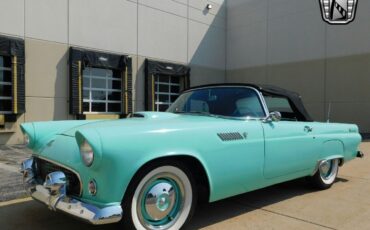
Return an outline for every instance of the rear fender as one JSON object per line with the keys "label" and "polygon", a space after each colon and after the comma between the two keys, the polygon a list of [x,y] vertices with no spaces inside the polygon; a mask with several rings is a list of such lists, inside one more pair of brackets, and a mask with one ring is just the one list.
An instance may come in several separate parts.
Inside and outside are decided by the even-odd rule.
{"label": "rear fender", "polygon": [[324,141],[322,151],[320,155],[319,159],[316,164],[316,166],[312,174],[313,176],[317,171],[321,162],[335,159],[339,159],[340,160],[339,165],[342,166],[344,162],[344,144],[339,140],[330,140],[325,142]]}
{"label": "rear fender", "polygon": [[338,140],[330,140],[325,142],[324,141],[322,151],[319,159],[322,160],[326,159],[327,160],[339,158],[344,158],[344,145],[342,141]]}

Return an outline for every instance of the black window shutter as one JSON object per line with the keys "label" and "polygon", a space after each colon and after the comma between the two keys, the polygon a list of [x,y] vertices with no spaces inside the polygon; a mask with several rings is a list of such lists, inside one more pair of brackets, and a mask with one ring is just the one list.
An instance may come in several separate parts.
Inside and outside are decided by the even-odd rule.
{"label": "black window shutter", "polygon": [[130,57],[125,57],[124,60],[125,65],[122,78],[122,90],[123,94],[122,105],[122,117],[125,117],[133,112],[132,93],[133,86],[132,85],[132,58]]}
{"label": "black window shutter", "polygon": [[16,121],[16,115],[21,114],[25,112],[25,72],[24,68],[25,58],[25,54],[24,41],[20,39],[16,38],[12,38],[4,36],[0,36],[0,55],[7,56],[11,58],[12,66],[11,65],[12,73],[12,99],[13,97],[12,106],[12,115],[7,115],[6,118],[7,121]]}
{"label": "black window shutter", "polygon": [[17,94],[17,102],[16,104],[17,108],[15,114],[20,114],[25,113],[25,76],[24,65],[25,61],[24,56],[20,55],[15,57],[17,57],[17,63],[15,67],[17,68],[16,74],[12,73],[14,74],[16,79],[17,79],[17,84],[16,88]]}
{"label": "black window shutter", "polygon": [[190,68],[187,73],[184,77],[184,88],[181,89],[181,91],[182,91],[186,90],[190,88]]}
{"label": "black window shutter", "polygon": [[145,110],[148,111],[155,111],[155,75],[153,74],[146,74],[145,81]]}
{"label": "black window shutter", "polygon": [[83,113],[82,108],[82,84],[83,86],[82,79],[82,53],[78,50],[71,48],[70,49],[69,63],[70,67],[70,98],[69,102],[70,110],[70,114],[75,115],[79,115]]}

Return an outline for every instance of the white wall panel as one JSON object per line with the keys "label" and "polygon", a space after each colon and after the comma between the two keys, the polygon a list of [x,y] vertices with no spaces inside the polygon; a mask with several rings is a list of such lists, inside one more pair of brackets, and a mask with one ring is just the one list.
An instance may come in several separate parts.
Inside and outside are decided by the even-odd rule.
{"label": "white wall panel", "polygon": [[64,43],[68,43],[68,0],[60,0],[56,1],[44,0],[25,0],[26,6],[25,12],[26,22],[26,37],[36,38],[46,40],[59,42]]}
{"label": "white wall panel", "polygon": [[95,0],[71,0],[70,2],[69,35],[70,37],[69,42],[73,45],[88,47],[122,53],[136,53],[137,45],[137,5],[135,2],[124,0],[110,0],[108,5],[107,1]]}
{"label": "white wall panel", "polygon": [[325,58],[325,24],[322,20],[319,12],[308,11],[301,14],[294,14],[283,17],[275,18],[269,21],[268,28],[268,64],[275,64],[291,62],[295,62]]}
{"label": "white wall panel", "polygon": [[272,19],[278,17],[286,17],[290,15],[298,15],[303,14],[309,11],[313,11],[316,12],[318,17],[321,17],[320,5],[318,0],[268,0],[268,14],[270,19]]}
{"label": "white wall panel", "polygon": [[0,2],[0,33],[24,37],[24,0],[3,0],[1,1]]}
{"label": "white wall panel", "polygon": [[227,29],[231,30],[232,29],[249,25],[253,25],[256,23],[267,21],[268,4],[268,0],[233,0],[228,2],[227,11]]}
{"label": "white wall panel", "polygon": [[226,26],[226,22],[225,18],[221,17],[219,17],[216,15],[212,14],[208,12],[204,12],[200,10],[192,8],[189,8],[189,19],[204,23],[204,24],[218,27],[225,28]]}
{"label": "white wall panel", "polygon": [[167,13],[144,6],[139,5],[139,20],[138,24],[139,34],[138,38],[139,55],[168,60],[172,60],[176,62],[187,62],[187,19],[182,17]]}
{"label": "white wall panel", "polygon": [[238,69],[257,66],[263,66],[267,64],[267,26],[266,22],[261,22],[245,27],[240,27],[236,29],[228,30],[227,37],[228,35],[227,58],[227,69]]}
{"label": "white wall panel", "polygon": [[[205,14],[208,13],[219,16],[225,18],[226,16],[226,1],[224,0],[211,0],[213,1],[207,0],[189,0],[189,6],[192,8],[198,9],[199,10]],[[211,4],[212,5],[212,9],[211,10],[207,10],[206,8],[207,4]],[[234,0],[230,0],[232,1]]]}
{"label": "white wall panel", "polygon": [[166,0],[159,0],[154,1],[152,0],[138,0],[138,3],[141,4],[170,13],[178,15],[183,17],[187,17],[187,2],[184,3],[180,1]]}
{"label": "white wall panel", "polygon": [[192,21],[189,21],[189,63],[192,64],[210,67],[220,69],[225,69],[226,53],[226,45],[225,30],[215,27],[210,27],[204,24]]}
{"label": "white wall panel", "polygon": [[355,20],[348,25],[334,26],[327,25],[327,53],[328,57],[336,57],[359,54],[368,53],[370,52],[370,1],[359,1]]}

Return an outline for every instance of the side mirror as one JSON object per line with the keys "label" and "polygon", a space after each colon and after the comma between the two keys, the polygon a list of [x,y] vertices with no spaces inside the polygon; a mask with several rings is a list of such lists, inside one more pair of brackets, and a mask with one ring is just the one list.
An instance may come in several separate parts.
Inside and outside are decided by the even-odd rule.
{"label": "side mirror", "polygon": [[281,120],[282,116],[280,112],[276,111],[272,112],[271,112],[267,118],[266,117],[265,122],[277,122]]}

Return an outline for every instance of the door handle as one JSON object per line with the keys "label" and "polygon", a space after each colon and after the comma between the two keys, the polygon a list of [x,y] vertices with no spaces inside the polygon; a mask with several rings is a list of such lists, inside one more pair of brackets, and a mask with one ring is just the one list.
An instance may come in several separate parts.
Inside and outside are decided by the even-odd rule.
{"label": "door handle", "polygon": [[313,128],[309,126],[305,126],[304,129],[304,131],[308,133],[313,131]]}

